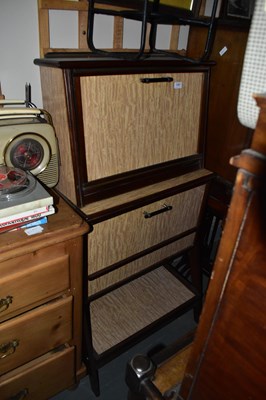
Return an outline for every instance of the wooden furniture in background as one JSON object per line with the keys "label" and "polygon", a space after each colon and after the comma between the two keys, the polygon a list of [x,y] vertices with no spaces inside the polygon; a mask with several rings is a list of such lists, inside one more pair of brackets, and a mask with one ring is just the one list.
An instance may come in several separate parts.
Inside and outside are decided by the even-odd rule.
{"label": "wooden furniture in background", "polygon": [[[81,209],[94,228],[88,238],[88,295],[85,299],[87,325],[85,338],[87,345],[85,359],[95,392],[99,394],[98,368],[113,357],[159,327],[192,308],[198,319],[201,303],[201,272],[196,255],[198,249],[201,224],[208,186],[214,174],[204,168],[205,134],[208,99],[208,87],[211,64],[192,65],[174,60],[160,60],[152,59],[135,62],[126,60],[101,59],[93,57],[86,58],[48,57],[34,61],[40,67],[44,108],[51,112],[58,138],[61,160],[59,190]],[[190,282],[184,280],[177,267],[169,262],[187,254],[190,260]]]}
{"label": "wooden furniture in background", "polygon": [[[240,155],[231,159],[232,165],[238,168],[233,195],[220,245],[199,324],[196,331],[187,364],[184,369],[184,378],[181,385],[181,389],[176,391],[174,398],[181,400],[239,400],[245,398],[260,400],[265,398],[266,394],[265,378],[266,360],[265,344],[266,262],[265,230],[266,214],[265,202],[266,198],[265,181],[266,173],[266,96],[256,96],[257,103],[261,110],[250,148],[242,151]],[[131,390],[129,398],[133,400],[156,399],[169,398],[160,393],[158,394],[152,384],[144,380],[141,391],[133,391],[140,386],[133,379],[127,379]],[[171,376],[171,360],[164,363],[164,369]],[[163,390],[169,391],[177,389],[175,380],[171,387]],[[158,376],[153,383],[158,382]],[[151,395],[152,389],[156,395]],[[128,377],[132,378],[131,371]],[[157,375],[161,373],[159,368]]]}
{"label": "wooden furniture in background", "polygon": [[[208,124],[208,131],[206,145],[206,167],[218,174],[221,178],[233,184],[235,179],[236,173],[235,169],[230,165],[229,161],[231,157],[236,155],[250,144],[251,133],[249,129],[240,124],[237,115],[237,105],[241,75],[249,28],[249,24],[241,25],[234,25],[232,21],[227,21],[220,19],[217,23],[215,39],[210,57],[211,60],[215,61],[215,65],[212,70],[210,85],[210,94]],[[205,40],[203,31],[196,28],[193,28],[189,38],[188,51],[189,55],[195,57],[199,54],[197,49],[198,43]],[[224,48],[225,53],[220,54]]]}
{"label": "wooden furniture in background", "polygon": [[37,400],[44,400],[77,383],[85,373],[85,368],[82,362],[82,279],[83,257],[83,236],[88,230],[88,225],[60,198],[55,195],[57,211],[55,215],[51,216],[42,233],[31,236],[27,236],[24,230],[1,233],[0,259],[0,396],[2,400],[17,398],[29,398]]}
{"label": "wooden furniture in background", "polygon": [[[83,50],[88,51],[87,41],[86,37],[87,33],[87,23],[88,1],[86,0],[71,1],[65,0],[38,0],[38,10],[39,32],[39,36],[40,56],[43,57],[46,53],[54,51],[81,51]],[[50,24],[49,26],[50,18],[49,12],[53,10],[72,11],[78,13],[78,49],[53,49],[51,45]]]}
{"label": "wooden furniture in background", "polygon": [[266,294],[265,290],[266,274],[266,257],[265,234],[266,210],[265,206],[266,194],[265,188],[266,166],[266,96],[256,96],[257,103],[261,110],[250,148],[242,151],[240,155],[232,159],[232,165],[238,168],[234,191],[222,239],[217,256],[201,319],[196,335],[180,395],[180,399],[217,400],[228,398],[233,400],[245,398],[262,399],[266,396],[265,377],[266,361],[265,344],[265,312]]}
{"label": "wooden furniture in background", "polygon": [[[186,31],[188,35],[190,26],[196,26],[207,31],[206,40],[201,49],[197,62],[202,62],[207,60],[209,56],[215,32],[215,19],[219,0],[212,0],[210,16],[205,16],[205,1],[195,0],[189,4],[184,4],[184,2],[164,0],[134,0],[126,3],[119,0],[89,0],[88,25],[88,44],[89,48],[93,53],[112,57],[141,59],[144,55],[159,54],[162,56],[170,56],[192,62],[197,60],[188,58],[185,50],[182,51],[182,55],[178,50],[179,46],[179,33],[181,34],[182,27],[186,27]],[[94,43],[94,34],[95,16],[100,15],[122,17],[122,22],[126,19],[140,21],[140,42],[138,48],[133,53],[125,55],[125,49],[120,50],[112,49],[108,51],[97,48]],[[171,40],[174,33],[177,40],[175,44],[175,48],[172,48],[173,43],[170,39],[170,48],[164,49],[157,48],[158,40],[158,29],[162,26],[171,26],[176,28],[172,29]],[[113,10],[103,7],[103,4],[121,5],[118,10]],[[183,50],[186,49],[186,44],[183,44]]]}
{"label": "wooden furniture in background", "polygon": [[[87,36],[88,24],[88,0],[81,0],[75,1],[67,0],[38,0],[39,30],[40,57],[44,57],[48,53],[59,52],[76,53],[74,52],[83,53],[91,52],[88,46]],[[78,42],[76,48],[53,48],[51,44],[51,34],[49,26],[50,16],[50,11],[54,10],[71,11],[74,13],[78,13]],[[120,16],[114,16],[113,25],[113,45],[111,50],[115,52],[129,52],[135,51],[138,49],[129,49],[125,48],[123,43],[124,33],[124,18]],[[171,25],[170,30],[168,50],[175,53],[185,54],[185,49],[178,50],[180,29],[180,25]],[[130,10],[128,4],[124,7],[119,5],[105,4],[100,3],[96,5],[98,9],[112,10],[117,11],[122,10],[126,11]],[[199,3],[199,14],[200,16],[204,15],[206,4],[206,0],[201,0]],[[148,26],[146,37],[145,49],[149,50],[148,39],[150,30]],[[123,2],[116,2],[119,4]]]}
{"label": "wooden furniture in background", "polygon": [[[209,193],[208,206],[205,220],[207,234],[202,253],[203,266],[207,272],[211,272],[214,257],[210,258],[210,254],[215,255],[212,248],[212,241],[208,242],[212,228],[214,224],[218,227],[223,224],[230,202],[236,173],[236,169],[229,163],[230,158],[249,146],[252,131],[239,123],[237,112],[237,106],[240,82],[244,56],[249,31],[250,21],[227,19],[221,18],[217,19],[215,39],[210,57],[216,64],[211,71],[209,105],[207,128],[205,166],[216,173],[216,178],[212,182]],[[204,42],[206,33],[193,26],[190,33],[188,45],[188,57],[199,57],[198,44]],[[216,228],[212,232],[213,237],[217,237]]]}

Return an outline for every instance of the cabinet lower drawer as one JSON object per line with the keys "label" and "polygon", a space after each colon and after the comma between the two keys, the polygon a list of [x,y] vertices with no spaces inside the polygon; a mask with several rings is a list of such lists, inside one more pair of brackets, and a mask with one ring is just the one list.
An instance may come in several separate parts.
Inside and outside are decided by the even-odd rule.
{"label": "cabinet lower drawer", "polygon": [[0,327],[0,375],[13,369],[69,341],[72,336],[72,296],[66,298],[51,302],[34,310],[2,323]]}
{"label": "cabinet lower drawer", "polygon": [[1,400],[21,399],[32,400],[45,400],[59,392],[69,387],[75,383],[74,377],[75,375],[74,362],[75,348],[65,348],[53,353],[51,352],[11,372],[0,377],[0,388]]}
{"label": "cabinet lower drawer", "polygon": [[[107,220],[95,225],[93,232],[89,235],[88,242],[88,257],[89,275],[99,271],[104,268],[120,261],[171,238],[197,227],[200,210],[205,189],[205,185],[200,186],[150,204],[132,211]],[[145,218],[146,213],[155,213],[149,218]],[[166,211],[157,213],[157,211],[162,209]],[[169,206],[166,209],[165,205]]]}
{"label": "cabinet lower drawer", "polygon": [[[68,289],[70,285],[69,278],[69,257],[67,254],[59,255],[51,260],[47,257],[41,261],[36,255],[29,255],[20,257],[13,260],[8,260],[6,263],[9,263],[9,273],[5,275],[1,275],[0,282],[0,298],[3,304],[0,310],[0,321],[8,318],[10,314],[17,313],[22,310],[54,295],[62,292]],[[4,269],[5,263],[0,263],[0,271]],[[17,266],[22,266],[19,271]],[[4,307],[4,301],[8,304]]]}

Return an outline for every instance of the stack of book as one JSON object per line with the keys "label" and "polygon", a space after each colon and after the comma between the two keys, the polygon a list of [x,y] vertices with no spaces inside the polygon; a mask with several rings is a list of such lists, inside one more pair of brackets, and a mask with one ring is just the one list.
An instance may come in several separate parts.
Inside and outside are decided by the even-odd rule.
{"label": "stack of book", "polygon": [[41,224],[45,224],[47,221],[47,216],[56,213],[53,204],[53,198],[39,183],[38,190],[33,190],[29,197],[27,194],[25,197],[21,196],[14,200],[10,201],[0,201],[0,233],[12,230],[19,228],[26,228],[33,225]]}

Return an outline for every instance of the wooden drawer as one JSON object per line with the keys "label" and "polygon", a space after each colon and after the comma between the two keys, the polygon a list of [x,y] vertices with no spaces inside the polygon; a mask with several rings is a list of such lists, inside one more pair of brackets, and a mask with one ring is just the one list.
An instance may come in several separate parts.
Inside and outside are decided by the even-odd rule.
{"label": "wooden drawer", "polygon": [[27,257],[21,257],[4,262],[0,264],[0,271],[3,271],[0,280],[0,301],[2,301],[2,306],[0,309],[0,322],[12,315],[30,307],[32,308],[35,304],[44,300],[56,294],[61,293],[70,287],[69,256],[64,254],[49,261],[49,255],[42,263],[35,255],[27,255]]}
{"label": "wooden drawer", "polygon": [[133,261],[127,264],[94,280],[88,282],[88,292],[89,296],[90,296],[115,284],[127,278],[132,276],[145,269],[167,258],[172,256],[193,245],[195,236],[195,234],[191,234],[182,238],[175,242],[161,248],[155,251]]}
{"label": "wooden drawer", "polygon": [[25,313],[20,316],[7,321],[0,326],[0,375],[13,369],[69,341],[72,336],[72,297],[65,298],[51,302],[44,306],[41,306],[32,311]]}
{"label": "wooden drawer", "polygon": [[74,378],[74,364],[75,348],[64,348],[54,353],[51,352],[41,357],[18,368],[11,372],[0,377],[0,386],[1,400],[21,399],[34,400],[45,400],[75,383]]}
{"label": "wooden drawer", "polygon": [[[142,207],[129,212],[107,220],[95,225],[94,230],[89,236],[88,241],[88,257],[89,275],[94,273],[108,266],[116,263],[133,255],[141,252],[166,240],[174,237],[196,227],[197,225],[203,197],[205,189],[205,185],[200,186]],[[165,204],[173,208],[170,210],[156,215],[150,218],[145,218],[145,213],[159,210],[163,208]]]}

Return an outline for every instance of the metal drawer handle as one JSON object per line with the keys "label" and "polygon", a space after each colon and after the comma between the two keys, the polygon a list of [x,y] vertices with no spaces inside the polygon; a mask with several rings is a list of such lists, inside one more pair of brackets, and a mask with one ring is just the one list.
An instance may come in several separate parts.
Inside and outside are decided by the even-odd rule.
{"label": "metal drawer handle", "polygon": [[12,302],[13,298],[12,296],[8,296],[5,298],[1,298],[0,301],[0,312],[2,312],[6,310]]}
{"label": "metal drawer handle", "polygon": [[162,77],[160,78],[142,78],[139,80],[143,83],[149,84],[150,83],[168,82],[172,82],[173,80],[173,78],[171,77]]}
{"label": "metal drawer handle", "polygon": [[0,345],[0,359],[3,359],[10,355],[14,353],[19,344],[19,341],[16,339],[15,339],[7,343],[5,343]]}
{"label": "metal drawer handle", "polygon": [[172,210],[173,207],[169,205],[165,204],[163,204],[163,207],[161,209],[151,212],[144,211],[144,218],[150,218],[156,215]]}
{"label": "metal drawer handle", "polygon": [[15,395],[9,398],[8,400],[22,400],[26,398],[26,397],[29,393],[28,389],[26,388],[22,390]]}

